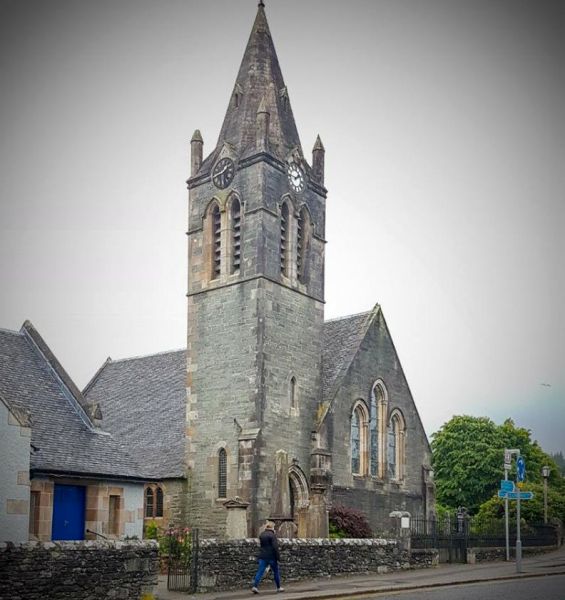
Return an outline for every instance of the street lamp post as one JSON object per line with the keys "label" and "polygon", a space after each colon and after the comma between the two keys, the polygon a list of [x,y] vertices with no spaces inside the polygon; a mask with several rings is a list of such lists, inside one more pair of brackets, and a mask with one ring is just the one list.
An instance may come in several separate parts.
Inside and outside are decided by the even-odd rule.
{"label": "street lamp post", "polygon": [[547,494],[548,490],[548,478],[550,474],[550,466],[542,466],[542,475],[544,479],[544,524],[547,524],[548,516]]}

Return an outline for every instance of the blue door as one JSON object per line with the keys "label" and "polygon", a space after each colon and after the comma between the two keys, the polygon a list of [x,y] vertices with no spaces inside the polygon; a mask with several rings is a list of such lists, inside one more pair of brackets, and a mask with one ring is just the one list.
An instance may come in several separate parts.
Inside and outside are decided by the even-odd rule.
{"label": "blue door", "polygon": [[52,540],[80,540],[84,539],[85,520],[85,487],[79,486],[55,484],[54,489],[53,517],[52,524]]}

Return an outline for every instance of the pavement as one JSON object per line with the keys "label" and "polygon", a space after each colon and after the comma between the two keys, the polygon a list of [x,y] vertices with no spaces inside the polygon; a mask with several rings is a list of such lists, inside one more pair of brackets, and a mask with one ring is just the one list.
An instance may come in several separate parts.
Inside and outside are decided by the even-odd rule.
{"label": "pavement", "polygon": [[306,580],[284,583],[284,563],[281,567],[282,584],[285,590],[283,594],[276,594],[272,580],[266,578],[260,587],[260,596],[255,596],[250,592],[251,582],[246,588],[232,591],[215,592],[192,595],[180,592],[169,592],[166,588],[166,576],[160,576],[155,596],[156,600],[186,600],[190,598],[198,600],[235,600],[275,596],[286,600],[321,599],[334,599],[405,590],[417,590],[459,584],[522,578],[542,577],[552,575],[565,574],[565,545],[559,549],[542,555],[522,558],[522,572],[517,574],[515,562],[498,561],[472,565],[464,564],[442,564],[434,568],[402,571],[383,574],[368,574],[353,576],[338,576],[329,578]]}

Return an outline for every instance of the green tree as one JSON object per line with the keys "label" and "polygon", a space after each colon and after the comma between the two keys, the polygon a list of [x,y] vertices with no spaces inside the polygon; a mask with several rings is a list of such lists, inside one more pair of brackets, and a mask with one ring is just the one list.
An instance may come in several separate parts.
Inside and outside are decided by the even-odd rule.
{"label": "green tree", "polygon": [[[558,494],[565,494],[565,483],[551,457],[544,452],[536,441],[532,441],[530,431],[516,426],[511,419],[507,419],[502,425],[498,426],[490,419],[485,417],[455,416],[432,435],[433,466],[437,490],[438,502],[453,509],[462,506],[467,507],[472,513],[476,513],[481,505],[496,495],[500,480],[503,478],[503,457],[505,448],[514,448],[519,449],[526,462],[526,484],[542,484],[541,470],[543,465],[549,465],[552,471],[549,480],[550,487]],[[515,478],[515,466],[514,461],[510,478]]]}
{"label": "green tree", "polygon": [[455,509],[463,505],[471,511],[475,512],[482,503],[493,494],[498,485],[503,457],[496,424],[486,417],[456,416],[441,427],[432,437],[433,467],[438,501],[447,507]]}
{"label": "green tree", "polygon": [[556,464],[562,476],[565,476],[565,458],[562,452],[561,451],[559,452],[554,454],[550,454],[551,457]]}
{"label": "green tree", "polygon": [[[541,523],[544,519],[544,505],[543,484],[537,483],[529,483],[525,487],[534,493],[534,499],[521,502],[521,519],[529,523]],[[561,522],[565,522],[565,494],[558,488],[548,485],[548,520],[551,522],[558,518]],[[477,514],[478,523],[487,523],[495,519],[502,519],[504,516],[504,500],[497,496],[493,496],[482,504]],[[516,501],[509,501],[509,518],[512,523],[516,521]]]}

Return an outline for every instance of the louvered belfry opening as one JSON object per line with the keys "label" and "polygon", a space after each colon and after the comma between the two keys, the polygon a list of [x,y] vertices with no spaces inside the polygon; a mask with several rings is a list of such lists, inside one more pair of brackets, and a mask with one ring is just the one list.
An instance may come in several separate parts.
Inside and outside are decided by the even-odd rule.
{"label": "louvered belfry opening", "polygon": [[299,281],[303,282],[304,260],[304,254],[305,242],[304,238],[305,230],[305,223],[304,212],[302,209],[299,214],[297,225],[297,274]]}
{"label": "louvered belfry opening", "polygon": [[239,272],[241,263],[241,206],[238,198],[233,198],[231,209],[232,231],[232,273],[236,273]]}
{"label": "louvered belfry opening", "polygon": [[284,203],[281,209],[281,228],[280,251],[281,270],[281,274],[287,276],[288,270],[287,258],[288,244],[288,234],[289,216],[288,205]]}
{"label": "louvered belfry opening", "polygon": [[213,210],[212,217],[213,245],[213,279],[220,277],[221,267],[221,214],[218,206],[216,205]]}

